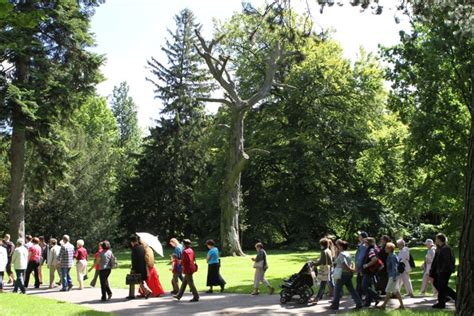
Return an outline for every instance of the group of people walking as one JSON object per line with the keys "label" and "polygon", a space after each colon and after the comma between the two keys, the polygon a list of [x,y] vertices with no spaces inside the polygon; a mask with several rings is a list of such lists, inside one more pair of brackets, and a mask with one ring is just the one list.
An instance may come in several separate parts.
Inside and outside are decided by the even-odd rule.
{"label": "group of people walking", "polygon": [[[400,308],[404,308],[403,299],[399,290],[403,285],[408,296],[413,297],[414,293],[410,277],[410,273],[415,266],[410,250],[403,239],[392,242],[389,236],[381,236],[378,246],[375,239],[364,232],[360,232],[357,250],[354,258],[348,253],[349,242],[342,240],[335,241],[328,236],[320,240],[321,252],[319,258],[311,263],[318,268],[317,277],[319,289],[311,301],[316,304],[323,299],[327,291],[331,301],[331,309],[338,310],[344,287],[349,291],[356,308],[367,307],[374,303],[376,307],[385,295],[380,308],[385,308],[391,297],[399,300]],[[75,262],[79,290],[83,289],[89,271],[96,270],[90,284],[93,288],[99,278],[101,287],[101,301],[111,300],[112,294],[108,281],[112,269],[118,265],[108,241],[101,241],[95,254],[91,268],[87,270],[89,256],[82,240],[76,240],[76,249],[70,242],[70,237],[65,234],[59,242],[52,237],[48,243],[41,237],[26,236],[26,242],[20,239],[14,244],[10,241],[10,237],[7,233],[0,243],[0,292],[3,292],[4,276],[14,285],[13,292],[25,293],[32,273],[35,279],[34,287],[39,288],[42,283],[42,264],[47,263],[50,275],[49,289],[61,285],[60,291],[69,291],[73,286],[70,271]],[[427,288],[431,284],[433,294],[437,295],[438,301],[432,308],[445,308],[447,300],[456,300],[456,293],[448,285],[451,274],[455,272],[455,258],[444,234],[437,234],[435,241],[428,239],[424,243],[427,249],[426,257],[422,265],[423,277],[420,295],[425,295]],[[130,239],[131,257],[131,271],[127,278],[130,289],[127,299],[135,299],[135,284],[139,285],[138,295],[145,298],[152,296],[157,297],[165,293],[155,267],[153,249],[136,235],[132,235]],[[171,283],[172,289],[171,293],[179,302],[188,286],[193,296],[191,302],[199,302],[199,294],[195,285],[193,275],[199,270],[190,239],[184,239],[181,244],[175,237],[168,242],[174,249],[170,260],[172,275]],[[214,287],[219,286],[222,293],[225,289],[226,283],[220,272],[221,263],[218,249],[213,240],[207,240],[207,279],[208,293],[213,293]],[[260,242],[254,246],[258,255],[251,257],[255,271],[252,295],[260,294],[259,287],[262,282],[268,289],[269,294],[274,294],[274,289],[264,277],[268,267],[267,253]],[[356,288],[351,282],[356,274]],[[56,274],[61,281],[54,283]]]}
{"label": "group of people walking", "polygon": [[[383,302],[379,307],[384,309],[391,298],[397,298],[400,304],[400,308],[404,308],[403,300],[399,290],[403,285],[408,296],[415,297],[410,277],[410,273],[415,266],[415,263],[409,249],[403,239],[397,240],[395,245],[389,236],[382,236],[378,245],[373,237],[369,237],[366,232],[359,232],[359,242],[355,256],[354,263],[348,251],[349,242],[342,240],[338,240],[334,243],[332,239],[327,237],[320,240],[321,250],[320,257],[312,264],[318,267],[317,278],[319,282],[319,290],[312,300],[315,304],[322,299],[327,287],[329,288],[329,295],[332,299],[331,308],[335,310],[339,309],[339,304],[343,291],[343,287],[347,288],[355,304],[355,308],[369,307],[373,303],[376,307],[385,295]],[[448,285],[451,274],[455,272],[455,258],[452,250],[447,244],[446,235],[438,234],[435,241],[428,239],[424,243],[427,248],[427,252],[422,266],[423,276],[421,295],[425,295],[428,286],[431,282],[433,294],[437,295],[438,301],[432,308],[446,308],[446,300],[456,300],[456,293]],[[356,287],[353,286],[352,280],[354,273],[356,277]],[[398,254],[394,253],[398,247]]]}

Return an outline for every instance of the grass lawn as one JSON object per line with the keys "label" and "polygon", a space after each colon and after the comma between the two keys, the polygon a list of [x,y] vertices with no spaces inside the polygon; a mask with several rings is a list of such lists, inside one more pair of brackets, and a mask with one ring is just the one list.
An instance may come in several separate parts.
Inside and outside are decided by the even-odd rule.
{"label": "grass lawn", "polygon": [[95,311],[80,305],[72,304],[60,301],[50,299],[42,298],[36,296],[15,294],[11,293],[0,294],[0,315],[56,315],[82,315],[91,316],[112,315],[112,314]]}
{"label": "grass lawn", "polygon": [[[268,257],[269,269],[266,274],[267,278],[274,287],[278,289],[279,285],[282,283],[282,279],[298,272],[305,262],[310,259],[316,259],[320,253],[315,251],[298,252],[292,251],[278,251],[268,250]],[[252,262],[250,258],[256,254],[253,252],[248,252],[246,257],[225,257],[221,258],[221,273],[227,283],[226,288],[226,292],[233,293],[250,293],[252,289],[254,269],[252,267]],[[109,279],[112,288],[126,288],[125,281],[126,274],[130,272],[130,251],[116,252],[119,264],[119,268],[113,270]],[[165,291],[169,292],[171,289],[171,275],[169,261],[169,256],[173,249],[167,248],[166,247],[164,259],[158,256],[155,257],[156,268]],[[421,266],[426,252],[424,248],[412,248],[411,252],[416,262],[417,267],[410,274],[416,295],[420,291],[422,276]],[[199,269],[195,276],[196,287],[201,291],[206,290],[207,265],[205,261],[206,252],[198,251],[196,254]],[[76,285],[77,284],[75,272],[72,268],[71,275]],[[89,274],[89,278],[86,282],[87,285],[93,276],[93,271]],[[44,276],[48,277],[47,269],[43,266]],[[451,285],[454,286],[455,277],[453,276],[451,280]],[[431,293],[431,287],[427,291]],[[92,265],[91,260],[88,265]]]}

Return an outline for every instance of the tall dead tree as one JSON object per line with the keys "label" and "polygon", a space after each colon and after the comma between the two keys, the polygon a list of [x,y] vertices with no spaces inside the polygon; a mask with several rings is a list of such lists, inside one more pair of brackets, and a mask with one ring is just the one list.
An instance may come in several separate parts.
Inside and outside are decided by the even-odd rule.
{"label": "tall dead tree", "polygon": [[224,179],[220,196],[220,206],[221,210],[220,223],[220,231],[223,255],[244,255],[240,244],[239,233],[239,218],[242,200],[241,189],[241,174],[250,157],[244,146],[244,120],[245,114],[261,101],[268,97],[276,74],[278,61],[282,55],[282,48],[280,42],[273,45],[267,60],[264,81],[260,88],[249,99],[242,99],[237,91],[235,83],[231,75],[226,68],[230,57],[221,55],[215,58],[213,50],[223,37],[213,40],[208,44],[196,29],[196,34],[199,40],[199,44],[196,48],[201,57],[205,60],[210,73],[224,91],[224,98],[199,98],[203,101],[220,103],[228,107],[230,114],[230,127],[228,137],[229,145]]}

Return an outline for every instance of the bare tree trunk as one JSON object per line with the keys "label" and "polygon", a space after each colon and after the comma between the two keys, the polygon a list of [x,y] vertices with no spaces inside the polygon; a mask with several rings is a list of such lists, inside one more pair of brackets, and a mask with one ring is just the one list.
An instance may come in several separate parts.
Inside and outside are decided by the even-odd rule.
{"label": "bare tree trunk", "polygon": [[[468,316],[474,315],[474,115],[471,110],[471,125],[468,160],[468,165],[466,175],[465,202],[465,210],[462,230],[459,247],[460,251],[459,264],[456,307],[457,315]],[[474,98],[473,93],[471,108],[473,110]]]}
{"label": "bare tree trunk", "polygon": [[221,225],[220,229],[222,246],[222,251],[224,255],[236,255],[240,256],[244,254],[241,248],[239,236],[239,217],[241,209],[241,173],[250,157],[244,152],[244,116],[246,112],[252,109],[252,107],[269,95],[274,79],[277,68],[277,62],[282,55],[283,51],[280,43],[275,43],[267,61],[264,81],[260,88],[249,99],[245,100],[241,99],[236,89],[236,85],[226,68],[227,64],[230,60],[230,56],[225,56],[213,57],[213,48],[224,37],[221,37],[208,43],[203,38],[197,29],[195,32],[201,46],[194,45],[199,54],[205,61],[211,74],[225,92],[225,97],[220,99],[203,97],[197,99],[201,101],[216,102],[226,105],[231,112],[231,121],[228,158],[226,168],[226,173],[220,198],[221,216]]}
{"label": "bare tree trunk", "polygon": [[239,217],[241,209],[241,173],[248,158],[244,151],[244,115],[245,111],[237,109],[232,109],[231,122],[231,126],[229,134],[229,145],[226,172],[220,199],[221,214],[220,223],[221,221],[220,230],[222,246],[222,251],[224,255],[236,255],[240,256],[244,254],[241,248],[239,236]]}
{"label": "bare tree trunk", "polygon": [[[26,132],[25,129],[24,117],[21,109],[21,105],[14,101],[10,101],[15,103],[13,104],[12,123],[12,135],[10,153],[11,168],[10,172],[11,176],[9,213],[11,238],[15,243],[18,238],[25,238],[25,182],[24,184],[25,171]],[[20,57],[16,63],[17,82],[21,84],[26,82],[28,77],[27,60]]]}

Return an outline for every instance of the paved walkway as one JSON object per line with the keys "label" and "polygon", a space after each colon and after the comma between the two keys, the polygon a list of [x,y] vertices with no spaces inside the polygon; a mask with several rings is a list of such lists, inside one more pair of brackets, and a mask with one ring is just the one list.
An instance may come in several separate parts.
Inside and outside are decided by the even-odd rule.
{"label": "paved walkway", "polygon": [[[29,294],[83,305],[99,311],[111,312],[117,315],[155,315],[159,314],[174,315],[195,315],[238,314],[271,315],[276,314],[307,315],[311,314],[326,315],[338,314],[328,309],[329,305],[328,301],[323,301],[316,305],[302,306],[292,302],[283,305],[279,304],[279,295],[270,296],[265,294],[257,296],[238,294],[201,294],[200,301],[194,303],[188,302],[192,297],[187,293],[179,302],[173,299],[171,295],[167,295],[157,298],[129,300],[125,300],[129,290],[123,289],[113,289],[113,296],[110,302],[100,302],[100,288],[87,288],[83,290],[73,289],[69,292],[60,292],[56,289],[44,289],[29,289],[27,293]],[[431,305],[436,301],[431,297],[409,298],[404,299],[405,307],[412,309],[431,309]],[[351,310],[353,303],[344,299],[341,303],[340,315]],[[393,299],[389,308],[398,308],[398,302]],[[449,308],[454,310],[453,304],[449,304]]]}

